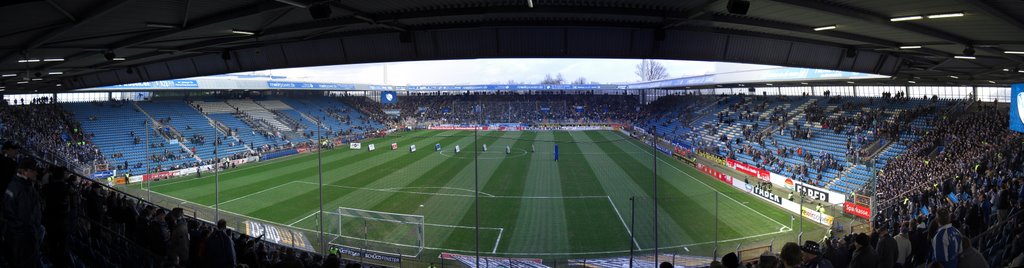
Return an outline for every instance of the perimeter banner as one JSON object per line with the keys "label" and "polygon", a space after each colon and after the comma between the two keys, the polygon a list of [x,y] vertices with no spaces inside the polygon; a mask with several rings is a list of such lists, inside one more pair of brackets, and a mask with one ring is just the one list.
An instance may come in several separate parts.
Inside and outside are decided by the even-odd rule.
{"label": "perimeter banner", "polygon": [[396,264],[401,264],[401,257],[395,255],[363,250],[364,249],[353,248],[342,246],[333,246],[333,249],[337,251],[341,255],[346,255],[351,257],[354,259],[364,258],[368,259]]}
{"label": "perimeter banner", "polygon": [[844,202],[844,211],[849,214],[850,214],[866,219],[870,219],[870,208],[849,202]]}
{"label": "perimeter banner", "polygon": [[303,233],[298,231],[279,227],[254,221],[244,221],[244,233],[252,237],[262,237],[263,240],[277,244],[293,247],[309,251],[314,251],[313,247]]}
{"label": "perimeter banner", "polygon": [[727,166],[748,175],[753,176],[765,182],[770,182],[770,172],[732,159],[727,159]]}

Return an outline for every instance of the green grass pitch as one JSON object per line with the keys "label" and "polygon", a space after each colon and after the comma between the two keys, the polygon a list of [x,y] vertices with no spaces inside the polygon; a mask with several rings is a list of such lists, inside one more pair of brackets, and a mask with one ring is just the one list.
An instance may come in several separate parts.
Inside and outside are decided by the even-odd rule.
{"label": "green grass pitch", "polygon": [[[340,207],[408,214],[423,215],[425,222],[425,256],[437,256],[436,252],[472,253],[476,250],[474,186],[479,183],[480,253],[489,255],[542,258],[564,258],[627,255],[631,248],[649,252],[654,246],[652,158],[650,148],[620,133],[611,131],[552,131],[480,132],[479,144],[487,144],[489,151],[479,153],[479,161],[473,161],[474,132],[456,131],[416,131],[395,133],[386,137],[363,142],[363,150],[337,149],[323,152],[324,210],[333,210]],[[733,252],[736,243],[751,243],[782,236],[794,241],[797,234],[789,213],[758,198],[721,183],[688,166],[658,152],[658,243],[663,251],[697,255],[710,255],[716,238],[722,244],[720,252]],[[317,154],[306,154],[247,165],[220,173],[220,209],[226,213],[236,214],[302,230],[317,230],[318,199]],[[213,173],[199,178],[182,178],[151,183],[153,192],[210,208],[215,202]],[[341,243],[357,247],[370,244],[349,238]],[[804,223],[805,232],[823,230],[822,226]],[[557,142],[560,153],[559,160],[554,162],[553,149]],[[435,142],[443,145],[442,153],[434,151]],[[365,148],[371,142],[378,150],[368,152]],[[392,142],[399,143],[399,150],[389,150]],[[419,151],[409,152],[409,144],[415,144]],[[454,145],[460,145],[462,153],[453,153]],[[630,224],[637,238],[630,239]],[[506,145],[512,148],[512,154],[505,154]]]}

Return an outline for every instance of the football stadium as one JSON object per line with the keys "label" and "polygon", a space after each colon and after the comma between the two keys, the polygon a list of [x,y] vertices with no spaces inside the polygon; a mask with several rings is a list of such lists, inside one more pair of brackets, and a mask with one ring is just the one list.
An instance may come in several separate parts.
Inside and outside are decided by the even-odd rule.
{"label": "football stadium", "polygon": [[46,1],[0,2],[0,139],[0,267],[578,267],[601,268],[640,267],[1024,267],[1024,56],[1024,2],[987,0],[882,1],[768,0],[638,1],[616,0],[414,1],[264,0],[196,1],[190,0]]}

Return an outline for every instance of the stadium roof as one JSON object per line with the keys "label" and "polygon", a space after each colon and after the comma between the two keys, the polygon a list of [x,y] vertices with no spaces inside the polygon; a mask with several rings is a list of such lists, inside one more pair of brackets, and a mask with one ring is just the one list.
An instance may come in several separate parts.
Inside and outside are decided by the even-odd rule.
{"label": "stadium roof", "polygon": [[[179,0],[48,0],[44,1],[3,1],[0,8],[0,79],[7,90],[81,88],[277,68],[389,61],[510,57],[605,58],[650,58],[723,61],[840,70],[896,76],[895,83],[911,80],[953,84],[1005,84],[1020,80],[1019,66],[1024,64],[1024,55],[1008,54],[1024,49],[1024,2],[1011,0],[834,0],[752,0],[746,16],[728,12],[729,0],[436,0],[315,1],[305,0],[229,0],[207,1]],[[331,13],[326,18],[314,19],[311,13]],[[975,59],[954,58],[973,55]]]}

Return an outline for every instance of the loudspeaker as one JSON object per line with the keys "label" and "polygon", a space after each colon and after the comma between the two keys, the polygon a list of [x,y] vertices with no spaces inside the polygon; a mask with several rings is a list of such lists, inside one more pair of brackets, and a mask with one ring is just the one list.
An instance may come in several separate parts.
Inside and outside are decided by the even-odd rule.
{"label": "loudspeaker", "polygon": [[857,56],[857,50],[853,48],[847,48],[845,52],[845,56],[851,58],[853,58]]}
{"label": "loudspeaker", "polygon": [[732,14],[743,15],[747,15],[750,5],[749,0],[729,0],[727,4],[727,8],[728,12]]}

